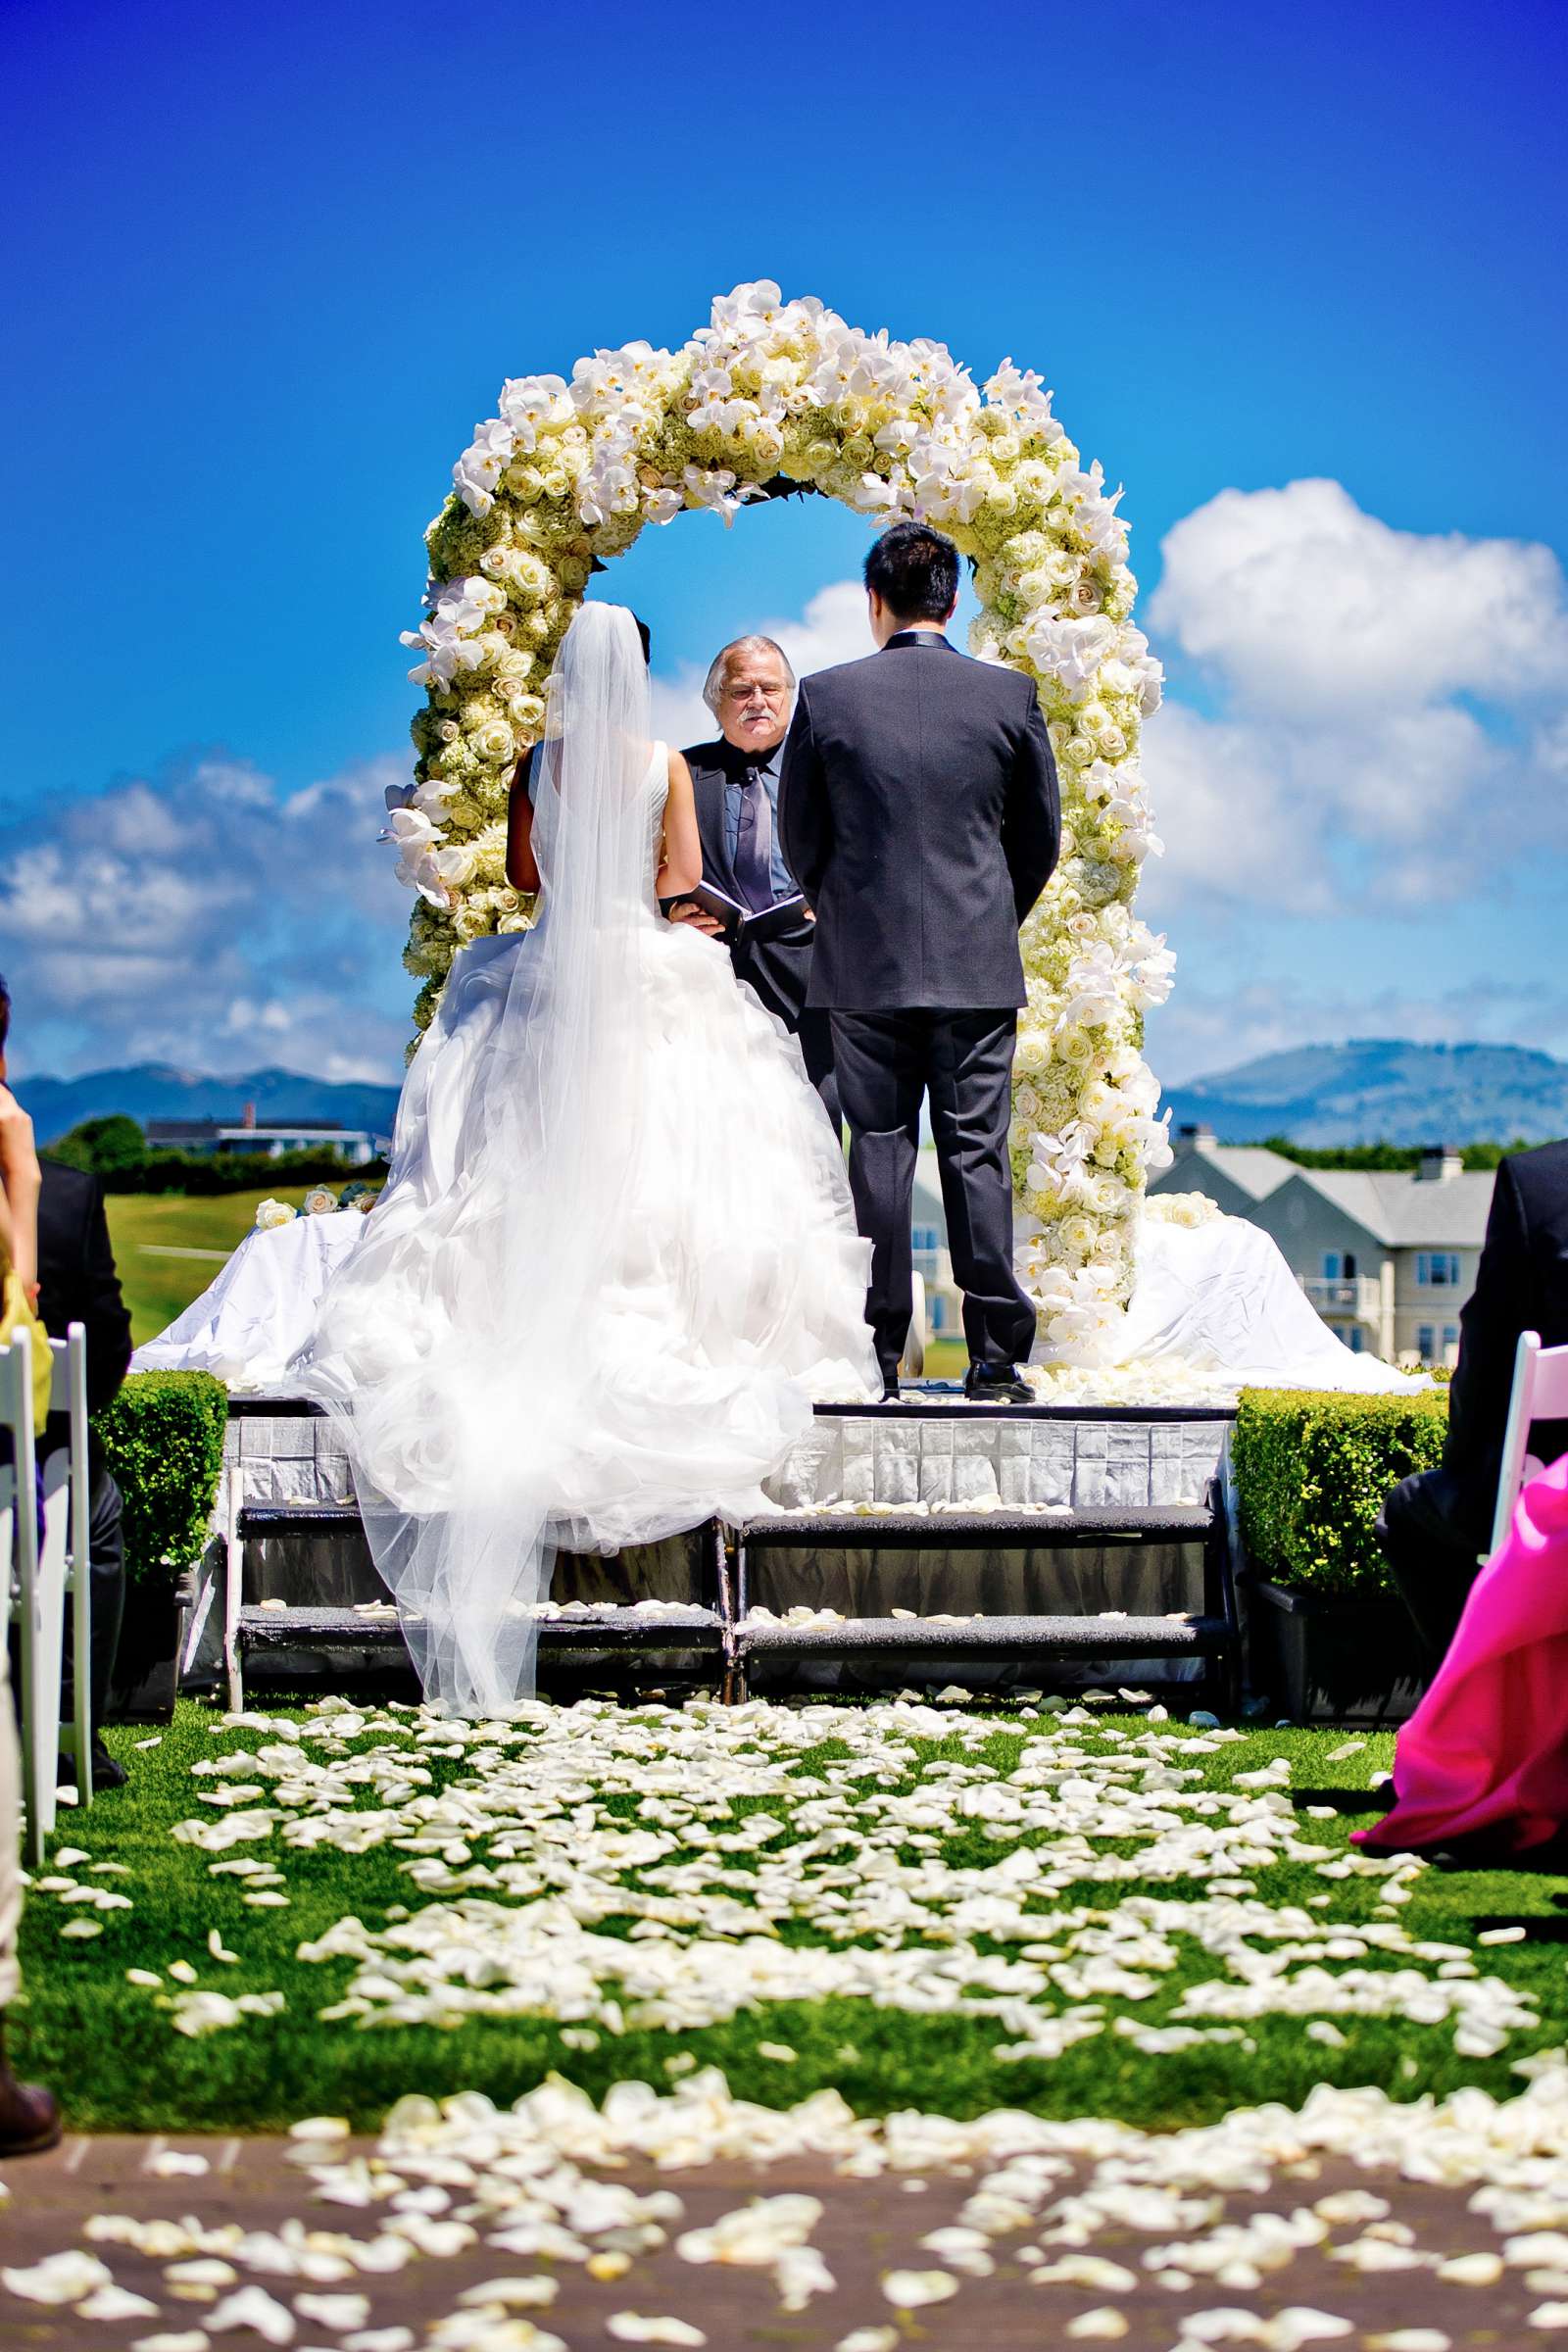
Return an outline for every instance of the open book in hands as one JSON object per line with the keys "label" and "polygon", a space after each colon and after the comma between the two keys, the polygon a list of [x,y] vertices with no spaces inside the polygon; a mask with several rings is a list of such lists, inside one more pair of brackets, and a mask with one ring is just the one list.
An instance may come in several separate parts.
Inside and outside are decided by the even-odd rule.
{"label": "open book in hands", "polygon": [[662,909],[667,914],[675,907],[692,904],[720,923],[723,939],[732,946],[743,940],[761,942],[795,929],[811,917],[803,893],[796,893],[755,912],[705,879],[689,890],[661,901]]}

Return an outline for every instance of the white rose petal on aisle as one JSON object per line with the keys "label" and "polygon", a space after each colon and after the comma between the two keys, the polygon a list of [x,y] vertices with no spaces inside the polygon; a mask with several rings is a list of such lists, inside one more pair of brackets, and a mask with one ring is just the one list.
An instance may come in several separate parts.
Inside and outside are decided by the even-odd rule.
{"label": "white rose petal on aisle", "polygon": [[970,562],[981,606],[970,650],[1035,679],[1058,762],[1064,825],[1060,865],[1022,931],[1028,1001],[1020,1016],[1010,1159],[1022,1219],[1020,1268],[1053,1359],[1101,1362],[1133,1284],[1133,1224],[1148,1175],[1170,1161],[1156,1085],[1141,1056],[1143,1012],[1169,996],[1173,956],[1130,910],[1144,860],[1159,853],[1138,760],[1142,724],[1159,705],[1161,669],[1131,618],[1136,592],[1118,502],[1055,419],[1040,377],[1006,360],[981,387],[941,343],[865,333],[811,297],[785,301],[776,283],[757,280],[713,302],[710,322],[673,353],[639,341],[578,360],[570,374],[512,378],[454,468],[454,490],[426,534],[431,572],[423,620],[403,639],[420,657],[409,674],[429,696],[414,726],[417,781],[389,816],[402,879],[417,894],[405,961],[422,982],[415,1018],[427,1027],[455,952],[484,934],[525,927],[531,907],[506,881],[504,810],[514,762],[544,727],[543,680],[595,569],[681,512],[714,511],[728,528],[747,504],[805,489],[832,497],[879,524],[913,516],[948,532]]}

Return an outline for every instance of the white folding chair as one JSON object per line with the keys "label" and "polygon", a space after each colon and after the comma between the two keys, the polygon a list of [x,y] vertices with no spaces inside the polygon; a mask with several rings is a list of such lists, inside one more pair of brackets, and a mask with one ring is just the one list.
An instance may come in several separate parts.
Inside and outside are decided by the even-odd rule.
{"label": "white folding chair", "polygon": [[11,1462],[0,1467],[0,1514],[10,1514],[9,1540],[0,1555],[5,1626],[16,1609],[20,1636],[19,1711],[28,1857],[36,1866],[58,1817],[57,1781],[62,1740],[60,1701],[67,1592],[72,1589],[75,1602],[76,1721],[71,1738],[86,1780],[80,1801],[90,1802],[89,1594],[87,1573],[85,1339],[81,1325],[72,1325],[67,1342],[57,1344],[50,1407],[70,1413],[73,1444],[51,1455],[43,1471],[43,1539],[40,1544],[36,1504],[36,1449],[31,1418],[31,1334],[21,1330],[0,1353],[0,1426],[10,1434]]}
{"label": "white folding chair", "polygon": [[1489,1558],[1495,1554],[1509,1535],[1514,1508],[1529,1466],[1528,1442],[1533,1422],[1568,1420],[1568,1345],[1544,1349],[1536,1331],[1522,1332],[1517,1348]]}

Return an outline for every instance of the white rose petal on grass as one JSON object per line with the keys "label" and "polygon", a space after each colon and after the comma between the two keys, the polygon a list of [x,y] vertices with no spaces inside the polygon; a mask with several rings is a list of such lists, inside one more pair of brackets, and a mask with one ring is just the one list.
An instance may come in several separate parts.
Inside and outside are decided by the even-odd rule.
{"label": "white rose petal on grass", "polygon": [[949,2300],[959,2292],[959,2280],[948,2273],[934,2269],[925,2271],[900,2270],[886,2274],[881,2282],[881,2292],[898,2310],[910,2311]]}
{"label": "white rose petal on grass", "polygon": [[709,2339],[701,2329],[682,2320],[667,2316],[645,2316],[630,2312],[620,2312],[611,2316],[606,2323],[606,2331],[618,2342],[684,2347],[703,2347]]}
{"label": "white rose petal on grass", "polygon": [[208,2159],[195,2152],[167,2149],[148,2155],[140,2169],[155,2178],[168,2179],[187,2177],[194,2178],[206,2175],[210,2168]]}
{"label": "white rose petal on grass", "polygon": [[1124,2314],[1109,2306],[1102,2306],[1081,2314],[1067,2324],[1064,2332],[1067,2338],[1074,2340],[1106,2341],[1121,2339],[1129,2332],[1129,2323]]}
{"label": "white rose petal on grass", "polygon": [[104,1930],[100,1922],[81,1919],[73,1919],[60,1928],[61,1939],[90,1939],[103,1936]]}
{"label": "white rose petal on grass", "polygon": [[174,2331],[165,2331],[135,2340],[131,2352],[209,2352],[211,2340],[204,2328]]}
{"label": "white rose petal on grass", "polygon": [[1409,2328],[1370,2336],[1366,2340],[1367,2352],[1452,2352],[1451,2338],[1441,2330],[1425,2328]]}
{"label": "white rose petal on grass", "polygon": [[100,2258],[80,2250],[70,2249],[43,2259],[29,2268],[0,2268],[0,2280],[16,2297],[47,2305],[74,2304],[97,2288],[114,2284],[111,2272]]}
{"label": "white rose petal on grass", "polygon": [[1556,2330],[1568,2328],[1568,2301],[1550,2301],[1539,2305],[1529,2314],[1528,2323],[1532,2328],[1543,2330]]}
{"label": "white rose petal on grass", "polygon": [[901,2341],[901,2330],[895,2326],[858,2328],[839,2340],[833,2352],[897,2352]]}

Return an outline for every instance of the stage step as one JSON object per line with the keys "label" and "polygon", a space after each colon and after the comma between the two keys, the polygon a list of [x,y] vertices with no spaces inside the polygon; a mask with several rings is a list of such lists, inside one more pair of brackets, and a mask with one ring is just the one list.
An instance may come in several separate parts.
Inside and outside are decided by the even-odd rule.
{"label": "stage step", "polygon": [[1069,1615],[991,1616],[956,1620],[892,1616],[853,1619],[825,1626],[744,1620],[735,1628],[738,1656],[794,1655],[839,1656],[859,1652],[971,1652],[1001,1659],[1042,1655],[1222,1657],[1235,1636],[1221,1616],[1195,1615],[1178,1618],[1116,1617]]}
{"label": "stage step", "polygon": [[[537,1620],[540,1648],[564,1650],[665,1649],[697,1650],[723,1655],[725,1628],[717,1612],[698,1606],[670,1605],[649,1613],[606,1603]],[[405,1642],[397,1614],[389,1605],[371,1612],[349,1608],[246,1606],[239,1611],[238,1632],[245,1647],[305,1648],[324,1650],[389,1649],[402,1652]]]}
{"label": "stage step", "polygon": [[[758,1516],[733,1531],[733,1691],[744,1698],[750,1664],[784,1658],[867,1658],[914,1653],[996,1659],[1196,1658],[1208,1662],[1207,1681],[1224,1703],[1235,1703],[1240,1637],[1227,1524],[1216,1480],[1202,1504],[1086,1506],[1038,1509],[818,1511]],[[1138,1547],[1159,1544],[1202,1545],[1204,1608],[1178,1614],[1009,1614],[849,1617],[825,1625],[751,1614],[752,1556],[783,1549],[991,1552]]]}
{"label": "stage step", "polygon": [[[711,1522],[703,1535],[697,1598],[643,1610],[631,1604],[577,1605],[538,1621],[541,1653],[563,1658],[678,1654],[721,1670],[726,1696],[745,1697],[749,1666],[788,1660],[872,1659],[908,1653],[1012,1661],[1129,1659],[1203,1660],[1201,1683],[1226,1706],[1236,1698],[1240,1637],[1227,1524],[1217,1481],[1209,1482],[1206,1502],[1045,1507],[818,1509],[769,1511],[726,1532]],[[1164,1615],[1120,1612],[968,1615],[961,1606],[931,1615],[877,1615],[791,1625],[786,1616],[750,1613],[754,1558],[783,1552],[970,1554],[1137,1549],[1143,1546],[1202,1546],[1202,1606]],[[286,1539],[341,1540],[361,1532],[360,1512],[351,1500],[238,1501],[229,1525],[224,1654],[231,1705],[241,1706],[246,1652],[402,1655],[404,1637],[395,1614],[338,1606],[249,1605],[245,1595],[247,1544]],[[934,1406],[925,1411],[972,1418],[975,1408]],[[874,1599],[887,1607],[886,1588]]]}

